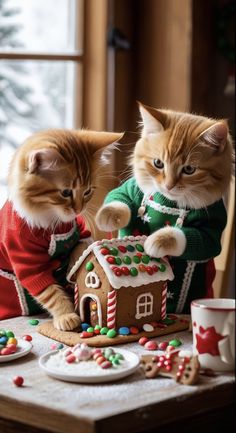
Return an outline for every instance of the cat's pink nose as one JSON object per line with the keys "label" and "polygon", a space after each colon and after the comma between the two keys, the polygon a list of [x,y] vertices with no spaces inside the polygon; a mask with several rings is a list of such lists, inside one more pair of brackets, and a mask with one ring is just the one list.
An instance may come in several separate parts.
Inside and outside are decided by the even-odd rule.
{"label": "cat's pink nose", "polygon": [[168,182],[170,183],[165,183],[165,186],[167,190],[170,190],[174,188],[175,184],[172,182]]}

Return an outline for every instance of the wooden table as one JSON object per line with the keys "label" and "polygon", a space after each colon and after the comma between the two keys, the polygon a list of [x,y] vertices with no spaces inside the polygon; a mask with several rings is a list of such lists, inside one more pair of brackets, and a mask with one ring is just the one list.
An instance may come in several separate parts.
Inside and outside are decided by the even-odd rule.
{"label": "wooden table", "polygon": [[[43,433],[48,431],[60,433],[128,433],[140,432],[153,433],[180,433],[229,432],[234,431],[235,426],[234,407],[234,392],[235,376],[231,373],[209,377],[201,375],[199,383],[193,386],[178,385],[173,379],[165,378],[145,379],[140,369],[132,375],[117,382],[102,384],[77,384],[64,382],[48,377],[38,366],[39,357],[50,350],[53,341],[37,333],[36,328],[29,324],[27,317],[21,317],[0,322],[0,328],[11,329],[19,337],[29,333],[33,338],[33,349],[31,353],[19,359],[6,363],[0,363],[0,433]],[[190,349],[192,338],[190,331],[183,331],[171,335],[171,339],[178,336],[183,342],[183,348]],[[122,347],[138,354],[151,353],[146,351],[138,343],[131,343]],[[11,379],[16,375],[22,375],[26,381],[23,387],[18,388],[13,385]],[[46,316],[38,316],[40,322],[47,320]],[[158,341],[164,341],[170,337],[162,336]]]}

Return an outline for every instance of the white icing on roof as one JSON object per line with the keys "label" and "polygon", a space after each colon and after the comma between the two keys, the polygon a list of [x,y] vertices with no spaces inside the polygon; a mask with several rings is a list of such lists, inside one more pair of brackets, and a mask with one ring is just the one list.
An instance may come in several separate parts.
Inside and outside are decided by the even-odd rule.
{"label": "white icing on roof", "polygon": [[[77,272],[81,265],[91,252],[94,254],[105,273],[109,281],[113,288],[118,289],[121,287],[137,287],[155,282],[170,280],[175,278],[167,258],[157,259],[149,257],[149,264],[142,263],[142,256],[147,256],[145,252],[138,251],[136,245],[138,244],[142,246],[142,248],[147,236],[127,236],[123,238],[114,238],[110,240],[104,239],[101,241],[97,241],[93,243],[86,249],[70,271],[67,277],[68,281],[71,281],[72,276]],[[129,269],[134,268],[138,270],[138,276],[126,275],[123,274],[119,276],[115,275],[114,271],[114,267],[120,268],[125,267]],[[165,271],[158,270],[149,275],[147,271],[142,272],[138,269],[141,263],[146,267],[158,266],[158,268],[165,266]],[[111,252],[104,256],[101,252],[101,249],[107,247],[107,249],[112,248],[118,249],[118,254],[114,256]],[[107,260],[108,257],[121,258],[121,264],[110,264]],[[134,248],[134,252],[128,251],[123,252],[119,250],[119,247],[125,247],[130,246]],[[140,256],[141,261],[139,265],[133,261],[133,257],[138,255]],[[124,256],[129,256],[131,260],[131,264],[124,263]]]}

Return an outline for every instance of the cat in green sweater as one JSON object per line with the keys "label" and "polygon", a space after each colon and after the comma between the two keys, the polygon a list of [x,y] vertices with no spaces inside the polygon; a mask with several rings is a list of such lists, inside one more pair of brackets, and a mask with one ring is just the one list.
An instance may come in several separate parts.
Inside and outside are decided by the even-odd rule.
{"label": "cat in green sweater", "polygon": [[167,110],[159,110],[140,104],[140,111],[142,119],[142,130],[141,137],[137,142],[132,155],[131,164],[133,168],[133,177],[108,194],[103,205],[96,215],[96,225],[105,232],[119,230],[119,236],[146,234],[147,238],[144,245],[145,252],[152,257],[168,256],[176,278],[168,284],[167,303],[167,312],[189,313],[191,301],[197,298],[213,296],[212,284],[215,276],[214,258],[221,252],[221,236],[226,224],[227,216],[222,197],[228,189],[231,180],[233,161],[233,147],[226,120],[217,120],[201,116]]}

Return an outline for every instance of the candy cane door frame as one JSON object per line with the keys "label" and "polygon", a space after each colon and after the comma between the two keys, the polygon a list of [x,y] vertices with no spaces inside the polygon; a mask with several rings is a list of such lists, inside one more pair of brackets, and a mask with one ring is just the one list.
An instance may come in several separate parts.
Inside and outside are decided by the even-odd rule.
{"label": "candy cane door frame", "polygon": [[84,322],[86,319],[86,300],[92,299],[93,300],[97,303],[98,324],[98,325],[102,327],[102,313],[101,302],[98,296],[93,294],[94,293],[87,293],[83,295],[80,300],[80,306],[79,308],[81,321]]}

